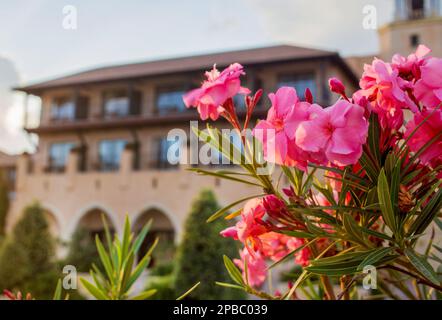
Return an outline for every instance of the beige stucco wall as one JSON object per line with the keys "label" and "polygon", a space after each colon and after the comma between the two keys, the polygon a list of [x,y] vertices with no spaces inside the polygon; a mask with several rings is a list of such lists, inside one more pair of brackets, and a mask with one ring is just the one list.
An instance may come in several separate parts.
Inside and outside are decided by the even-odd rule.
{"label": "beige stucco wall", "polygon": [[433,50],[432,54],[435,56],[442,57],[442,17],[433,17],[429,18],[416,20],[399,21],[386,25],[379,30],[380,56],[383,59],[390,60],[395,53],[398,53],[406,56],[415,51],[415,49],[410,44],[410,37],[413,35],[418,35],[420,39],[420,43],[428,46]]}
{"label": "beige stucco wall", "polygon": [[58,236],[64,240],[69,240],[80,220],[86,213],[93,209],[100,209],[107,213],[117,232],[121,232],[125,215],[128,214],[134,224],[139,216],[149,209],[157,209],[168,217],[176,232],[176,241],[180,238],[183,224],[193,199],[204,188],[209,188],[214,191],[221,205],[226,205],[240,198],[259,193],[257,188],[240,185],[229,181],[218,181],[213,177],[204,177],[188,171],[183,167],[175,171],[133,171],[127,169],[130,162],[130,155],[126,154],[123,158],[123,162],[119,171],[106,173],[100,172],[89,172],[83,173],[73,172],[72,168],[62,174],[37,173],[31,174],[26,173],[26,162],[30,160],[24,155],[19,160],[18,175],[17,196],[13,204],[8,225],[13,225],[21,214],[23,208],[37,199],[45,209],[52,214],[57,225],[53,230],[60,230]]}

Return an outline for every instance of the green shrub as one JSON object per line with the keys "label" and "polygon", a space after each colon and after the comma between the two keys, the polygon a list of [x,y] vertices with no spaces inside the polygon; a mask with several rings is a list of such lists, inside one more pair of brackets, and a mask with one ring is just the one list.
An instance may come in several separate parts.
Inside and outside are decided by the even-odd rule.
{"label": "green shrub", "polygon": [[147,283],[147,290],[155,289],[156,293],[149,299],[154,300],[174,300],[180,295],[175,292],[174,285],[174,276],[173,273],[165,275],[149,275],[149,279]]}
{"label": "green shrub", "polygon": [[30,292],[32,296],[38,299],[48,299],[52,297],[57,282],[58,276],[54,261],[54,241],[49,232],[48,224],[45,218],[43,209],[37,204],[33,204],[25,209],[23,215],[3,244],[0,254],[0,289],[19,290],[23,292]]}
{"label": "green shrub", "polygon": [[177,253],[175,273],[175,291],[180,294],[185,292],[198,282],[202,282],[200,286],[187,297],[191,299],[240,299],[245,297],[244,293],[240,291],[219,286],[215,284],[216,281],[225,282],[231,282],[224,265],[223,260],[223,254],[230,256],[238,256],[238,248],[233,240],[222,238],[219,234],[220,231],[227,227],[226,221],[219,219],[211,224],[205,221],[220,208],[213,193],[205,189],[193,203],[190,215],[188,217],[185,226],[185,232]]}
{"label": "green shrub", "polygon": [[64,263],[66,265],[71,265],[75,266],[78,272],[89,272],[93,263],[97,266],[101,267],[100,259],[96,247],[95,242],[91,235],[89,231],[83,228],[77,228],[73,235],[69,245],[68,255],[67,256]]}
{"label": "green shrub", "polygon": [[166,263],[166,262],[159,264],[153,268],[151,269],[149,274],[153,276],[166,276],[172,274],[174,269],[174,265],[172,261]]}

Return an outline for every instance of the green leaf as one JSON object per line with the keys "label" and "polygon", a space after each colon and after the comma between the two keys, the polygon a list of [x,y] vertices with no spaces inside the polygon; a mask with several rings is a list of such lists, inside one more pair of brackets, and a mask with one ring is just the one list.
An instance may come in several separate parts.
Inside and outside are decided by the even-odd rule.
{"label": "green leaf", "polygon": [[373,265],[386,256],[393,252],[394,252],[395,248],[393,247],[382,247],[384,248],[379,248],[375,250],[371,253],[367,255],[365,259],[359,264],[358,269],[358,270],[362,270],[365,266],[369,265]]}
{"label": "green leaf", "polygon": [[431,282],[437,285],[441,284],[440,283],[438,277],[436,273],[430,264],[422,257],[417,254],[412,250],[407,248],[404,252],[406,256],[413,266],[427,279]]}
{"label": "green leaf", "polygon": [[131,238],[131,231],[130,222],[128,216],[126,215],[124,227],[123,237],[121,255],[121,260],[124,261],[128,252]]}
{"label": "green leaf", "polygon": [[244,285],[244,281],[241,273],[235,265],[230,258],[225,255],[223,257],[225,266],[230,276],[236,283],[240,285]]}
{"label": "green leaf", "polygon": [[208,223],[210,223],[218,219],[232,208],[239,204],[248,200],[264,196],[265,195],[256,195],[254,196],[250,196],[239,200],[234,202],[227,206],[221,209],[216,212],[210,217],[207,220]]}
{"label": "green leaf", "polygon": [[412,212],[414,215],[416,211],[415,209],[421,206],[423,200],[427,200],[432,193],[433,196],[428,202],[411,226],[409,230],[409,235],[415,234],[419,234],[425,231],[426,229],[437,216],[442,208],[442,189],[440,189],[435,193],[433,194],[433,191],[440,186],[442,182],[433,185],[429,191],[419,202],[415,207]]}
{"label": "green leaf", "polygon": [[182,300],[194,291],[200,284],[200,282],[197,283],[191,288],[175,300]]}
{"label": "green leaf", "polygon": [[110,258],[108,254],[106,252],[100,240],[98,235],[97,234],[95,239],[96,241],[96,245],[98,253],[99,253],[100,259],[104,267],[106,272],[109,279],[112,280],[113,276],[113,270]]}
{"label": "green leaf", "polygon": [[442,219],[435,219],[435,222],[437,226],[438,226],[441,231],[442,229]]}
{"label": "green leaf", "polygon": [[101,300],[109,300],[107,296],[92,284],[86,280],[82,278],[80,280],[81,282],[91,295],[92,294],[96,299]]}
{"label": "green leaf", "polygon": [[133,245],[133,251],[135,255],[137,254],[153,222],[153,221],[151,218],[146,225],[145,224],[141,231],[136,238]]}
{"label": "green leaf", "polygon": [[154,295],[157,291],[156,289],[150,289],[135,296],[130,299],[133,300],[145,300],[149,298]]}
{"label": "green leaf", "polygon": [[244,292],[244,287],[233,284],[220,282],[215,282],[215,284],[220,286],[234,289],[243,290]]}
{"label": "green leaf", "polygon": [[366,245],[366,241],[364,235],[364,234],[361,229],[357,223],[351,215],[347,213],[346,212],[343,216],[343,223],[344,227],[348,234],[352,237],[353,241],[360,244],[364,247]]}
{"label": "green leaf", "polygon": [[378,196],[381,209],[384,220],[387,226],[395,233],[397,229],[396,226],[396,220],[391,199],[391,197],[387,180],[384,169],[381,169],[378,179]]}
{"label": "green leaf", "polygon": [[53,300],[61,300],[62,288],[62,283],[60,279],[57,282],[57,284],[56,289],[54,293]]}
{"label": "green leaf", "polygon": [[389,241],[393,241],[393,239],[387,235],[364,227],[361,227],[361,231],[369,235],[371,235],[380,239],[386,240]]}
{"label": "green leaf", "polygon": [[197,168],[189,168],[186,170],[195,172],[198,174],[217,177],[222,179],[229,180],[249,185],[260,187],[264,187],[260,184],[250,181],[227,174],[223,174],[218,171],[219,172],[213,172]]}

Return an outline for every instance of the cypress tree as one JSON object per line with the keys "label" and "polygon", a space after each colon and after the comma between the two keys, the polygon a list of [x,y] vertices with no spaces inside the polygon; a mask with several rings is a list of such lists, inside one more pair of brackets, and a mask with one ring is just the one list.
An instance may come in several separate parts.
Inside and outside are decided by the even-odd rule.
{"label": "cypress tree", "polygon": [[58,277],[54,260],[55,244],[50,234],[48,224],[44,215],[44,211],[39,204],[35,203],[25,209],[23,215],[14,227],[11,234],[7,237],[0,253],[0,289],[18,290],[31,293],[34,298],[41,299],[46,299],[51,298],[54,291]]}
{"label": "cypress tree", "polygon": [[211,223],[205,221],[220,208],[213,193],[209,190],[205,190],[194,200],[191,211],[186,221],[184,236],[178,249],[175,270],[175,289],[178,294],[182,294],[192,287],[196,282],[201,282],[200,286],[187,297],[190,299],[200,300],[207,299],[240,299],[245,297],[243,292],[233,289],[222,287],[215,284],[216,281],[225,282],[231,282],[223,262],[223,255],[232,256],[238,256],[238,248],[236,244],[233,240],[224,238],[219,235],[220,231],[227,227],[225,220],[221,219]]}

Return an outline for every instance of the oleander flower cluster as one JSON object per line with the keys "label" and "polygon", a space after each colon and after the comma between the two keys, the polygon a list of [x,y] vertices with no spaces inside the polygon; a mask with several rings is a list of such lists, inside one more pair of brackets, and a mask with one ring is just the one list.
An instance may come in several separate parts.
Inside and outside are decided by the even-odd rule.
{"label": "oleander flower cluster", "polygon": [[[221,170],[212,172],[201,169],[193,169],[201,174],[208,174],[250,185],[262,192],[258,195],[242,199],[215,214],[211,220],[224,216],[233,224],[220,235],[239,241],[242,246],[239,256],[232,261],[226,257],[226,267],[235,282],[233,286],[264,298],[298,299],[299,295],[327,299],[349,298],[351,289],[360,282],[364,267],[368,265],[379,268],[381,288],[387,298],[396,298],[395,292],[401,292],[410,299],[414,294],[419,299],[425,291],[429,299],[442,290],[440,276],[433,266],[441,261],[442,249],[434,245],[434,230],[429,240],[421,236],[442,225],[440,221],[442,204],[441,180],[442,174],[442,59],[431,56],[431,50],[423,45],[407,57],[396,55],[388,62],[375,58],[371,64],[365,66],[357,89],[352,92],[337,78],[329,79],[329,89],[339,98],[331,105],[318,105],[309,89],[299,93],[294,87],[282,87],[268,94],[268,101],[261,104],[268,109],[266,119],[259,119],[253,114],[263,94],[261,89],[254,94],[241,84],[241,78],[246,76],[243,66],[235,62],[220,73],[215,67],[207,75],[201,87],[186,94],[184,100],[187,107],[196,107],[202,120],[225,118],[242,137],[244,158],[257,159],[251,163],[241,164],[243,172]],[[289,281],[285,294],[262,291],[270,270],[281,263],[303,270]],[[222,138],[222,133],[208,124],[210,136],[197,129],[197,133],[207,144]],[[410,293],[394,280],[400,277],[415,284],[416,292]],[[239,113],[234,103],[237,95],[244,95],[246,113]],[[274,173],[260,174],[259,169],[270,163],[277,165]],[[212,146],[228,157],[230,153],[216,143]],[[233,206],[242,203],[242,208],[233,213],[228,213]],[[245,131],[252,129],[252,142],[245,137]],[[417,244],[427,240],[424,252]],[[319,283],[312,287],[313,279]]]}

